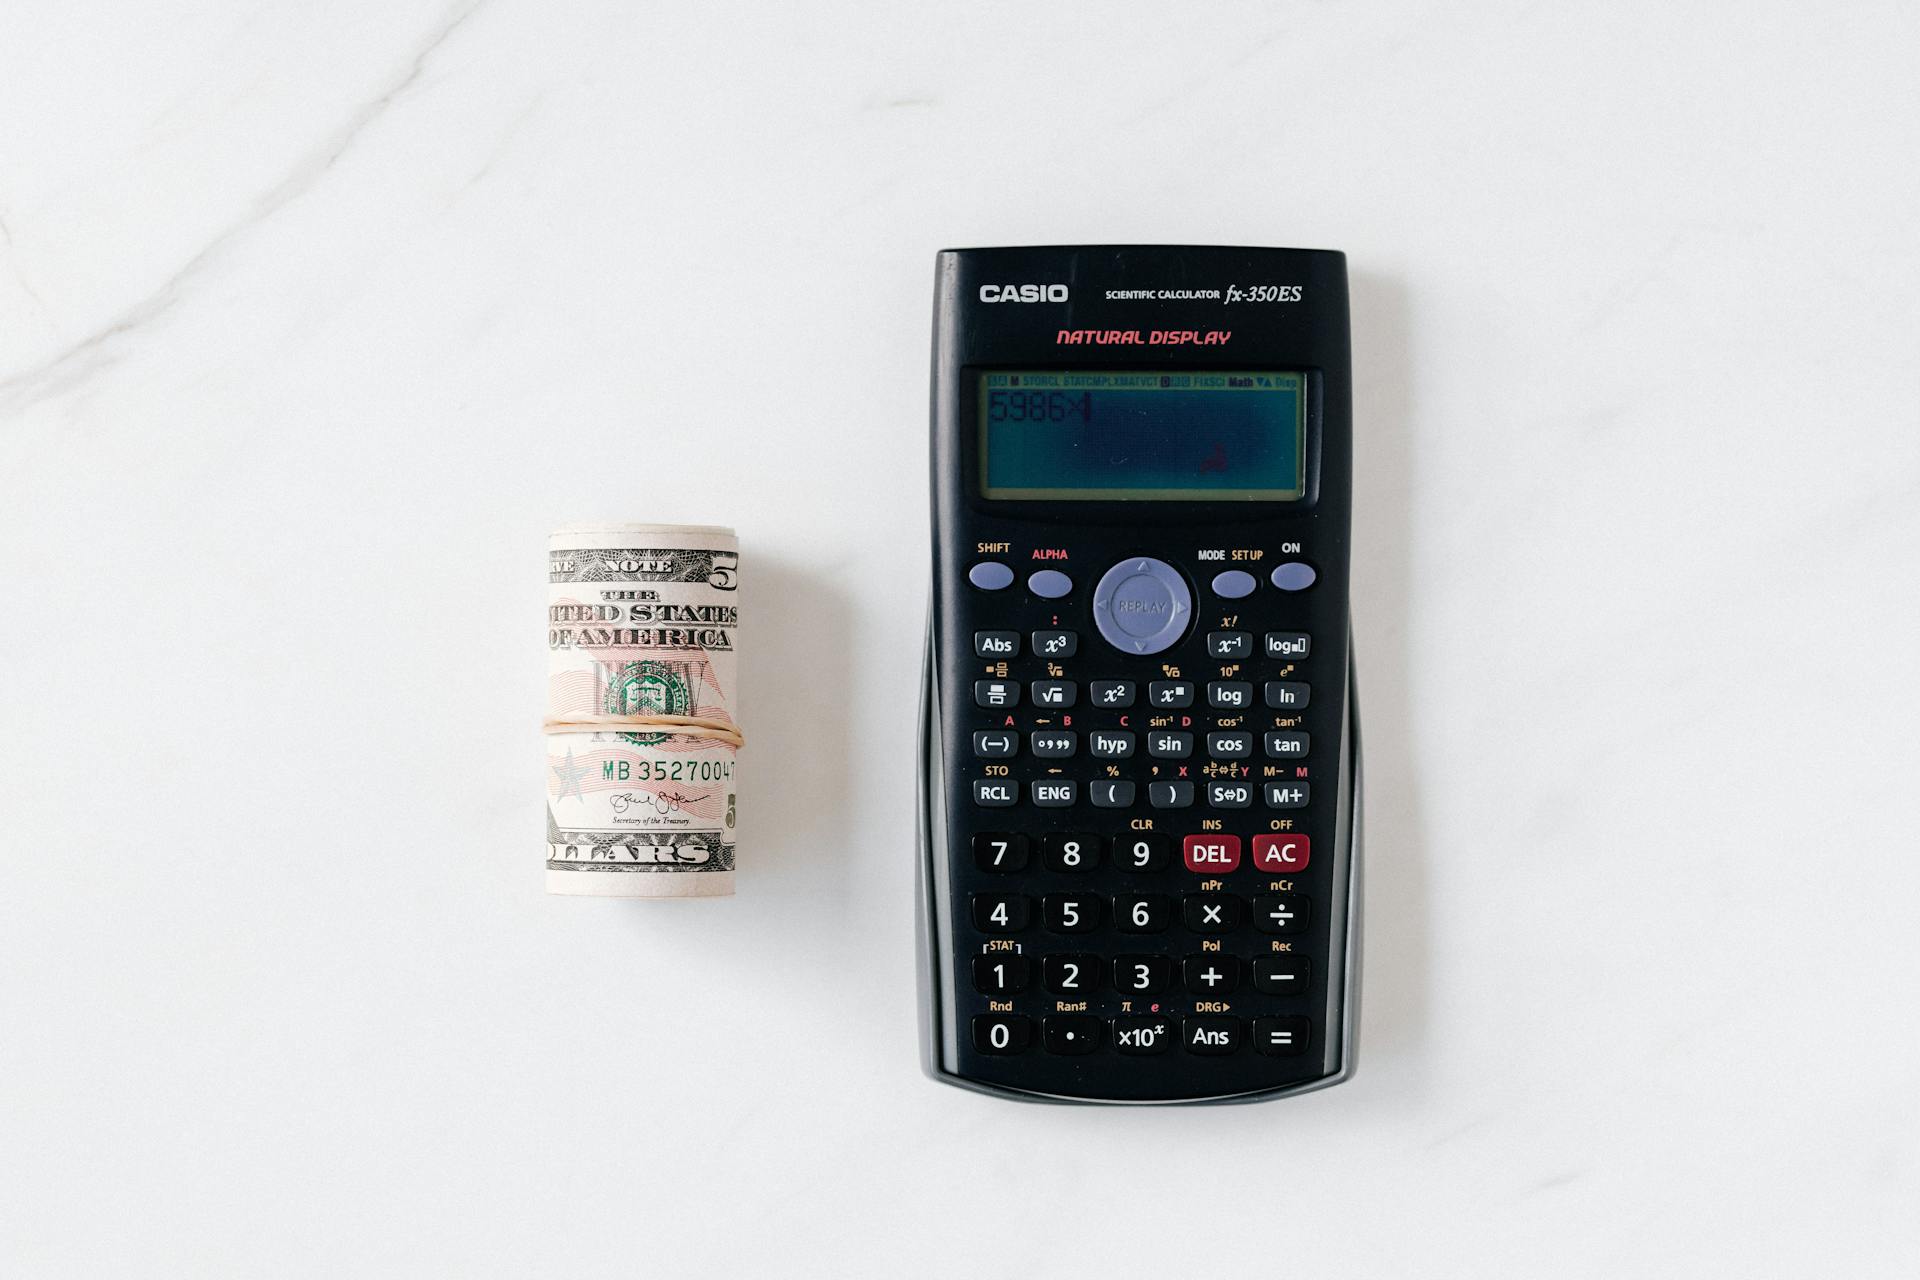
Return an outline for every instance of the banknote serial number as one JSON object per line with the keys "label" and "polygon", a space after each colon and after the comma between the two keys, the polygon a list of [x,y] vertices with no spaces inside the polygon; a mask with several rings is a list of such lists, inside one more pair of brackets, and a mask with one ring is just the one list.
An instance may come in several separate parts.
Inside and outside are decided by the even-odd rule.
{"label": "banknote serial number", "polygon": [[733,770],[733,760],[644,760],[610,760],[603,763],[603,778],[607,780],[649,782],[714,782],[730,780]]}

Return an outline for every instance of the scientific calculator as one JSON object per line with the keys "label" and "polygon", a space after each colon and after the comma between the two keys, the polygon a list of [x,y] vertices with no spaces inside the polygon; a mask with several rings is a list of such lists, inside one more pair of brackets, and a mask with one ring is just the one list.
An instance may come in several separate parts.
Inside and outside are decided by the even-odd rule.
{"label": "scientific calculator", "polygon": [[919,887],[924,1065],[937,1080],[1024,1100],[1129,1103],[1254,1101],[1338,1083],[1352,1071],[1356,1014],[1358,743],[1349,642],[1351,390],[1345,257],[1332,251],[1218,247],[1083,246],[951,250],[938,255],[932,394],[933,581],[922,719]]}

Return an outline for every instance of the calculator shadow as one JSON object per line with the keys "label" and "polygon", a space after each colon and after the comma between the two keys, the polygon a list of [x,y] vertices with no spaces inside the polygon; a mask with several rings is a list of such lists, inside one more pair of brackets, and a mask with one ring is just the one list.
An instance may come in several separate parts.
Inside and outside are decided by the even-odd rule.
{"label": "calculator shadow", "polygon": [[1410,732],[1409,679],[1413,640],[1408,604],[1413,595],[1413,419],[1410,332],[1404,287],[1396,280],[1360,273],[1350,279],[1354,383],[1354,502],[1352,608],[1364,775],[1362,873],[1361,1025],[1357,1061],[1364,1078],[1370,1066],[1405,1075],[1427,1042],[1430,946],[1427,836],[1422,825],[1417,751]]}
{"label": "calculator shadow", "polygon": [[860,696],[849,600],[832,574],[763,555],[745,566],[752,576],[743,611],[740,677],[747,746],[742,755],[742,827],[737,892],[783,902],[781,915],[823,922],[815,912],[838,913],[848,900],[836,878],[850,876],[850,778],[854,772],[850,706]]}

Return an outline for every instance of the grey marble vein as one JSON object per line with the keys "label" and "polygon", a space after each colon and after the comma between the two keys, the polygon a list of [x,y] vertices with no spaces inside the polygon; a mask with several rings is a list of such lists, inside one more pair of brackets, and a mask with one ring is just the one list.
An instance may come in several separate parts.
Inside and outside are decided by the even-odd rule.
{"label": "grey marble vein", "polygon": [[112,362],[115,340],[141,328],[168,311],[180,299],[183,287],[238,239],[313,188],[399,98],[405,95],[420,79],[431,57],[484,6],[485,0],[460,0],[429,30],[388,85],[352,111],[339,127],[297,160],[279,181],[260,195],[244,215],[216,234],[158,287],[103,326],[40,363],[0,380],[0,412],[15,413],[55,390],[70,388]]}

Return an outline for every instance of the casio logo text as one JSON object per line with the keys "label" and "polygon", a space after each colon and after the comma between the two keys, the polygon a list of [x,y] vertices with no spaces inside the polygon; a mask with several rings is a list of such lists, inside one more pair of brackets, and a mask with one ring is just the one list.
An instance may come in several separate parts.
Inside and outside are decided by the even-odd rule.
{"label": "casio logo text", "polygon": [[1010,303],[1067,302],[1070,288],[1064,284],[1033,284],[1005,285],[987,284],[980,286],[978,293],[979,300],[984,303]]}

